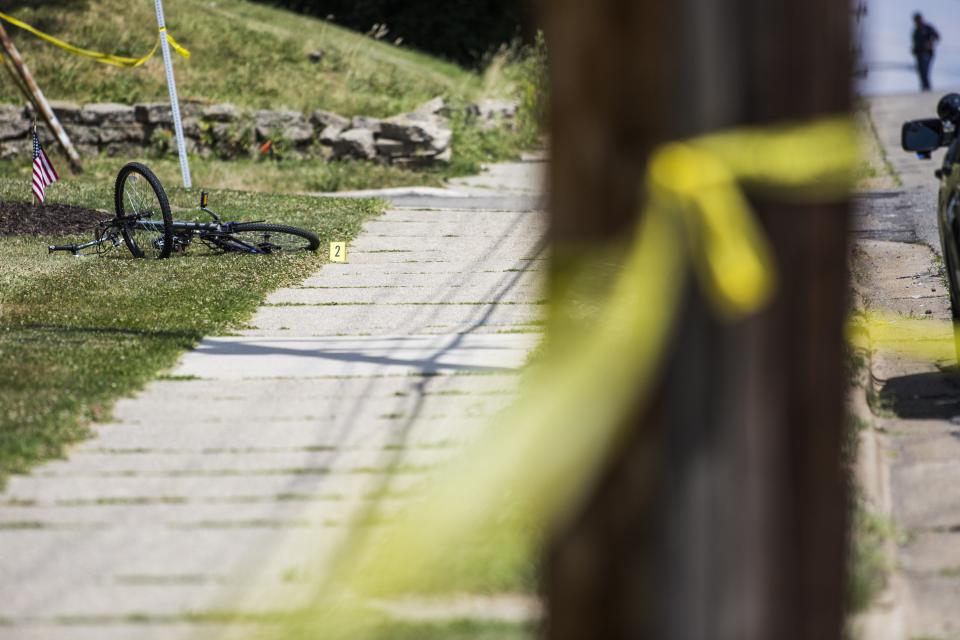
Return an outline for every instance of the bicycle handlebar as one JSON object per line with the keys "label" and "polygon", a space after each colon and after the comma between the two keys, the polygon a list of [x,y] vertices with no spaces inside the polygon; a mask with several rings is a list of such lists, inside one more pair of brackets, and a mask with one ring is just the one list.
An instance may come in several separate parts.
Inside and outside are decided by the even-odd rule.
{"label": "bicycle handlebar", "polygon": [[75,244],[69,245],[52,245],[48,246],[48,253],[53,253],[59,251],[69,251],[74,255],[78,255],[79,251],[79,246]]}

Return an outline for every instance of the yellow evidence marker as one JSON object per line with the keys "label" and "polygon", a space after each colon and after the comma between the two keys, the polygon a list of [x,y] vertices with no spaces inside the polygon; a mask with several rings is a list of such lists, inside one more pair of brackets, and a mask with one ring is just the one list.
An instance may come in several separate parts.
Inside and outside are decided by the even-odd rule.
{"label": "yellow evidence marker", "polygon": [[346,242],[330,242],[330,261],[333,262],[346,263]]}

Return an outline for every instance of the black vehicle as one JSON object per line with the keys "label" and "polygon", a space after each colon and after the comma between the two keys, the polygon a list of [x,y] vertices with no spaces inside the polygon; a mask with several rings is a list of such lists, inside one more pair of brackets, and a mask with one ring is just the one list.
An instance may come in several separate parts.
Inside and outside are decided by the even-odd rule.
{"label": "black vehicle", "polygon": [[316,250],[319,245],[319,238],[311,232],[291,226],[260,222],[240,222],[222,221],[218,215],[207,207],[207,193],[201,192],[200,210],[212,217],[212,222],[197,222],[173,220],[167,196],[159,180],[147,166],[134,162],[124,166],[118,174],[115,187],[115,217],[99,222],[96,226],[93,240],[85,243],[48,247],[49,252],[63,251],[78,256],[86,254],[102,254],[124,243],[135,258],[167,259],[173,252],[182,253],[196,240],[215,252],[224,253],[274,254]]}
{"label": "black vehicle", "polygon": [[938,118],[909,121],[902,126],[902,146],[904,150],[916,152],[920,158],[929,159],[934,150],[943,147],[948,148],[942,164],[934,173],[940,184],[937,219],[942,248],[944,267],[948,279],[952,313],[954,323],[958,357],[960,360],[960,336],[957,332],[960,328],[960,137],[957,132],[960,127],[960,94],[953,93],[945,96],[939,101],[937,109]]}

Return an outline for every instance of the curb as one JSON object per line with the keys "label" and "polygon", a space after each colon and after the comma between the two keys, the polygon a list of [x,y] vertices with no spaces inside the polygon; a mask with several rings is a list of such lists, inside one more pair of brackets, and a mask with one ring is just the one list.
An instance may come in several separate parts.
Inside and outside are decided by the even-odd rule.
{"label": "curb", "polygon": [[[873,372],[873,349],[869,334],[865,329],[859,329],[862,342],[853,348],[864,357],[866,365],[859,373],[857,383],[848,393],[847,407],[850,414],[863,420],[869,427],[860,433],[854,475],[856,483],[870,509],[888,520],[892,520],[892,502],[889,457],[889,444],[887,436],[875,426],[875,416],[868,403],[868,394],[877,394],[880,390],[880,382]],[[865,640],[906,640],[909,596],[905,582],[899,570],[897,543],[893,538],[885,540],[884,551],[889,569],[886,578],[886,585],[867,610],[851,618],[851,626],[853,637]]]}

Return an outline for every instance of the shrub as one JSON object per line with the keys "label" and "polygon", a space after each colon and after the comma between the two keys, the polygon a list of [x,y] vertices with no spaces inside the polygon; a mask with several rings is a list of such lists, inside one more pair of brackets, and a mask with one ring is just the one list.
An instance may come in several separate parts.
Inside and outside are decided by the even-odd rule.
{"label": "shrub", "polygon": [[547,73],[548,55],[546,41],[542,31],[537,34],[534,44],[520,48],[514,62],[506,67],[505,72],[514,85],[514,91],[518,104],[517,123],[522,145],[527,146],[537,145],[546,128],[549,90]]}

